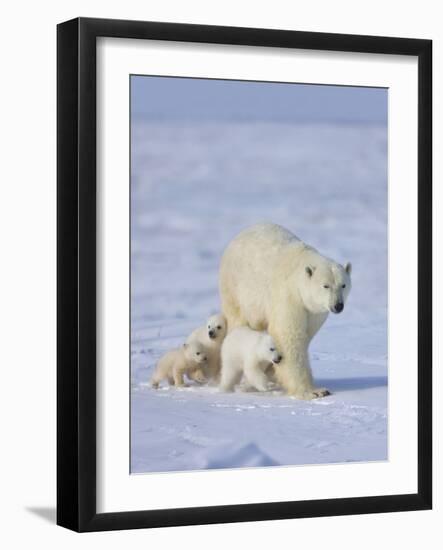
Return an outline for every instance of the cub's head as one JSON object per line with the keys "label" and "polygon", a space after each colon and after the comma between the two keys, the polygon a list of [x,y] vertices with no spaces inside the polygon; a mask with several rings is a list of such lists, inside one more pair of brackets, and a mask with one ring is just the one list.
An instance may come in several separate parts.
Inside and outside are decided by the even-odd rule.
{"label": "cub's head", "polygon": [[212,340],[221,342],[226,335],[227,329],[227,325],[225,317],[221,314],[217,314],[210,317],[207,322],[207,329],[208,337]]}
{"label": "cub's head", "polygon": [[306,308],[313,313],[331,312],[337,314],[342,312],[351,288],[351,272],[352,268],[351,263],[347,262],[344,266],[328,261],[320,262],[316,265],[306,265],[303,273],[302,296]]}
{"label": "cub's head", "polygon": [[283,358],[276,346],[276,345],[273,339],[269,334],[265,333],[261,339],[257,351],[257,356],[260,361],[266,361],[270,363],[276,364],[280,363]]}
{"label": "cub's head", "polygon": [[184,353],[187,361],[197,363],[199,364],[207,362],[207,357],[206,352],[203,346],[198,342],[190,342],[183,345]]}

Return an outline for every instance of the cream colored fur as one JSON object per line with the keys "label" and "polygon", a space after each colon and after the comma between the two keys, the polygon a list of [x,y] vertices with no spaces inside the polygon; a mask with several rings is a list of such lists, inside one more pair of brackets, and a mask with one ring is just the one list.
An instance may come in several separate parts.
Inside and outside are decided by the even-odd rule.
{"label": "cream colored fur", "polygon": [[221,366],[220,353],[221,347],[227,331],[227,325],[225,317],[221,314],[210,316],[205,325],[194,330],[189,336],[186,341],[188,343],[197,342],[203,346],[207,356],[207,365],[205,369],[205,374],[208,380],[218,380]]}
{"label": "cream colored fur", "polygon": [[151,380],[152,387],[157,388],[162,380],[167,380],[170,385],[174,385],[178,387],[187,385],[184,380],[185,375],[189,378],[202,383],[206,381],[204,370],[207,363],[207,357],[203,346],[197,342],[193,342],[188,344],[185,343],[182,347],[167,352],[158,362]]}
{"label": "cream colored fur", "polygon": [[230,242],[223,255],[220,270],[220,291],[223,311],[228,323],[228,332],[239,326],[248,326],[255,330],[267,330],[274,340],[284,359],[275,372],[276,378],[288,394],[303,399],[310,399],[328,394],[328,390],[315,388],[309,363],[308,348],[312,339],[327,319],[329,312],[334,310],[337,303],[345,303],[351,288],[351,264],[343,266],[325,257],[284,228],[273,224],[259,224],[242,232]]}

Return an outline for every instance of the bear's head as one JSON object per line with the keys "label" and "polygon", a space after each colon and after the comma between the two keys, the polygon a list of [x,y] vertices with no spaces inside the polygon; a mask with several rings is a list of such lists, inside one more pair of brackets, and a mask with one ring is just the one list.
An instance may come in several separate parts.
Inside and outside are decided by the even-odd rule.
{"label": "bear's head", "polygon": [[278,350],[276,345],[272,337],[267,333],[263,333],[263,337],[261,339],[256,351],[258,360],[261,362],[267,362],[271,363],[276,364],[280,363],[283,358]]}
{"label": "bear's head", "polygon": [[191,342],[183,344],[184,353],[187,361],[199,364],[205,363],[207,360],[207,356],[206,351],[202,345],[198,342]]}
{"label": "bear's head", "polygon": [[303,280],[301,287],[301,291],[302,299],[306,308],[313,313],[319,313],[330,312],[338,314],[343,311],[346,301],[351,289],[351,272],[352,268],[351,263],[347,262],[344,266],[331,261],[323,260],[311,262],[304,267]]}
{"label": "bear's head", "polygon": [[227,329],[227,324],[224,315],[220,314],[217,314],[210,317],[207,322],[207,329],[208,337],[212,340],[221,342],[226,335]]}

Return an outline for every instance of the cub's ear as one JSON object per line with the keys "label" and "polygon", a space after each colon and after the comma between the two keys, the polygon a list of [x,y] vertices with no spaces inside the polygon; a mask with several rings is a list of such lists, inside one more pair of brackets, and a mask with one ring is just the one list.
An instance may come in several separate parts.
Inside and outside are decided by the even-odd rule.
{"label": "cub's ear", "polygon": [[344,266],[344,268],[348,275],[350,275],[352,271],[352,264],[350,262],[346,262]]}
{"label": "cub's ear", "polygon": [[316,268],[309,267],[311,266],[307,266],[306,265],[305,270],[309,278],[311,278],[315,269]]}

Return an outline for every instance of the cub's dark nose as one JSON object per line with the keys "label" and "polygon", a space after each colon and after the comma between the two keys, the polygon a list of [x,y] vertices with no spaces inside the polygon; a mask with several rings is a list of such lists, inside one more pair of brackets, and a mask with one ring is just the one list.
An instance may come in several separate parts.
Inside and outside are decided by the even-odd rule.
{"label": "cub's dark nose", "polygon": [[208,333],[210,338],[215,338],[216,335],[214,330],[212,328]]}
{"label": "cub's dark nose", "polygon": [[335,304],[334,309],[335,313],[339,313],[343,311],[344,307],[344,304],[342,302],[338,302],[340,303]]}
{"label": "cub's dark nose", "polygon": [[279,363],[281,362],[282,358],[282,357],[280,354],[274,361],[274,363],[278,364]]}

